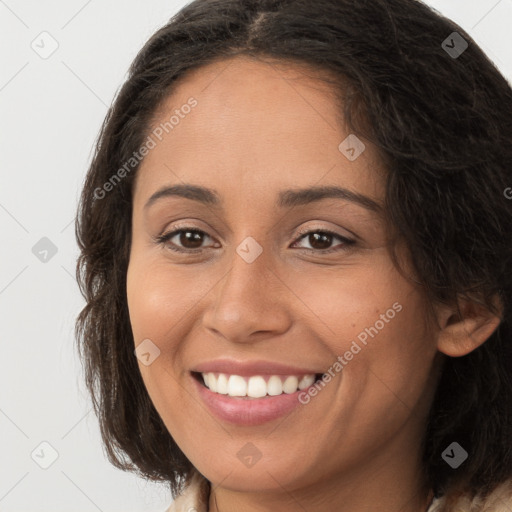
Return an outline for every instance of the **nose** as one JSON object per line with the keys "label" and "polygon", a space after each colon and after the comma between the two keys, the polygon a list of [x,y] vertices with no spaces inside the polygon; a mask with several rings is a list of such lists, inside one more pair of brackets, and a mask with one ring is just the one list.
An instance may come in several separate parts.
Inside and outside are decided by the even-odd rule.
{"label": "nose", "polygon": [[286,332],[291,327],[291,313],[286,303],[293,295],[279,276],[276,269],[271,267],[270,258],[266,256],[265,251],[250,264],[235,252],[231,261],[231,267],[218,285],[210,292],[212,297],[203,317],[203,325],[216,335],[235,343],[249,343],[264,339],[273,338]]}

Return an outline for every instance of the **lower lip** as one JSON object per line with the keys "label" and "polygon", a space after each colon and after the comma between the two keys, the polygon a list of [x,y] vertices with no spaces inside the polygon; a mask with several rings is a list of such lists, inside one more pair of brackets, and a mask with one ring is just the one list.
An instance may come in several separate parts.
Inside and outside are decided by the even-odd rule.
{"label": "lower lip", "polygon": [[308,388],[303,389],[290,394],[283,394],[275,396],[268,396],[256,399],[250,399],[239,397],[232,397],[210,391],[207,387],[202,384],[195,378],[191,376],[200,396],[212,413],[220,419],[241,426],[251,426],[263,424],[281,417],[289,413],[299,405],[301,404],[298,398],[299,393],[307,392]]}

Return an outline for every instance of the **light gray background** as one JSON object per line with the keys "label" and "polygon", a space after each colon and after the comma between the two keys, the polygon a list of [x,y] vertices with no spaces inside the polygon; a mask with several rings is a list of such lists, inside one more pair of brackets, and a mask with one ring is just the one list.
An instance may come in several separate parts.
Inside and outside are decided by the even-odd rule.
{"label": "light gray background", "polygon": [[[76,356],[73,329],[75,318],[83,303],[73,276],[77,254],[73,223],[78,195],[100,125],[130,63],[147,38],[187,2],[180,0],[147,2],[131,0],[56,0],[42,1],[0,0],[0,119],[1,127],[0,222],[1,244],[0,277],[0,512],[164,511],[172,499],[162,485],[155,485],[111,467],[103,454],[97,423],[82,381],[81,365]],[[429,0],[429,4],[461,25],[487,53],[508,79],[512,82],[512,0]],[[45,236],[58,248],[55,255],[38,246],[34,255],[32,248]],[[50,467],[43,469],[36,463],[51,462],[51,448],[39,445],[45,441],[57,451],[58,457]],[[58,43],[57,51],[44,60],[30,45],[42,53]]]}

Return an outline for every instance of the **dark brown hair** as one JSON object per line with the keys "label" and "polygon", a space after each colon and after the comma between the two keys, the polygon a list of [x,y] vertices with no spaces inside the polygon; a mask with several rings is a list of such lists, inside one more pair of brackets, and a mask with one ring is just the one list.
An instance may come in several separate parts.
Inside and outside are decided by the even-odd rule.
{"label": "dark brown hair", "polygon": [[[128,77],[107,114],[84,185],[77,218],[76,233],[81,253],[76,271],[86,304],[77,321],[78,345],[109,460],[117,467],[157,481],[168,482],[173,493],[179,492],[192,467],[167,430],[145,389],[134,353],[134,342],[128,314],[125,282],[130,248],[133,185],[138,165],[113,182],[112,177],[144,143],[154,112],[188,70],[236,55],[307,65],[309,69],[339,77],[338,88],[343,96],[343,118],[354,133],[376,145],[388,167],[385,207],[393,227],[406,242],[417,277],[430,300],[454,304],[463,296],[494,310],[493,298],[499,297],[503,306],[501,325],[481,347],[460,358],[446,357],[431,411],[423,444],[425,473],[437,496],[454,494],[459,491],[485,495],[512,475],[512,334],[511,330],[512,278],[512,203],[503,191],[512,186],[512,89],[466,31],[417,0],[197,0],[187,5],[148,41],[131,66]],[[455,440],[470,454],[460,468],[452,469],[440,455]],[[455,31],[470,45],[460,56],[450,55],[441,44]]]}

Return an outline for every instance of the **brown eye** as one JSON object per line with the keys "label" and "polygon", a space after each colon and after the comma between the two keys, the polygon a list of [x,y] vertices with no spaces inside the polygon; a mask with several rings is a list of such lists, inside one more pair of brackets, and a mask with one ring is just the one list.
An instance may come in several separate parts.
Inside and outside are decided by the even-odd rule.
{"label": "brown eye", "polygon": [[192,252],[201,250],[205,238],[211,238],[208,234],[200,230],[188,228],[184,228],[180,229],[177,229],[157,237],[157,242],[158,242],[171,249],[178,252],[185,252],[190,251]]}
{"label": "brown eye", "polygon": [[324,250],[330,248],[333,238],[333,236],[327,233],[322,233],[319,232],[315,233],[310,233],[308,236],[308,240],[311,246],[315,249]]}
{"label": "brown eye", "polygon": [[[328,230],[311,230],[300,234],[301,235],[298,240],[293,245],[306,250],[310,252],[325,253],[341,251],[356,243],[355,241]],[[301,247],[296,245],[303,241],[307,241],[310,247]],[[333,248],[332,245],[335,239],[337,239],[342,242]]]}
{"label": "brown eye", "polygon": [[178,235],[180,244],[185,248],[191,249],[195,249],[201,246],[203,241],[202,238],[204,233],[197,231],[191,231],[181,230]]}

